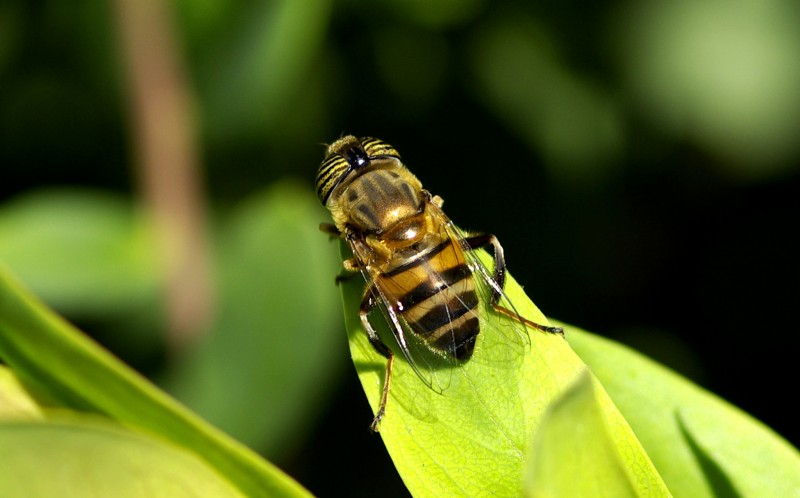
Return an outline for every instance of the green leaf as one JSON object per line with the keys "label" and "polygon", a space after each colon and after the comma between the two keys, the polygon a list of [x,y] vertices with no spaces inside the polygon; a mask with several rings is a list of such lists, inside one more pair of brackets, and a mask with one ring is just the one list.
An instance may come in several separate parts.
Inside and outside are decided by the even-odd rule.
{"label": "green leaf", "polygon": [[74,410],[98,413],[158,435],[202,458],[245,494],[251,496],[307,496],[307,492],[282,472],[189,411],[46,308],[15,281],[4,267],[0,266],[0,358],[10,366],[31,392],[44,392],[52,400]]}
{"label": "green leaf", "polygon": [[96,420],[76,420],[54,422],[14,421],[0,421],[0,496],[71,497],[106,496],[118,498],[137,497],[239,497],[246,496],[195,454],[152,437]]}
{"label": "green leaf", "polygon": [[225,221],[217,251],[219,257],[218,278],[220,299],[218,315],[208,340],[171,375],[168,389],[203,416],[238,439],[267,454],[280,454],[281,447],[304,433],[326,399],[332,383],[345,365],[347,350],[342,337],[337,292],[333,284],[338,264],[337,257],[325,235],[318,230],[318,223],[327,216],[311,190],[291,183],[280,183],[254,196],[240,207]]}
{"label": "green leaf", "polygon": [[724,401],[653,361],[617,343],[570,327],[569,343],[599,379],[636,434],[674,496],[709,497],[725,496],[766,497],[800,496],[800,453],[766,426]]}
{"label": "green leaf", "polygon": [[533,497],[610,497],[663,496],[664,488],[658,487],[637,491],[636,478],[630,475],[634,470],[624,451],[620,451],[612,435],[613,429],[606,419],[601,402],[596,393],[592,377],[587,373],[550,406],[535,437],[527,477],[526,495]]}
{"label": "green leaf", "polygon": [[[400,474],[411,493],[416,496],[470,496],[490,493],[494,496],[519,496],[522,490],[531,443],[551,405],[563,396],[588,371],[561,336],[530,330],[531,346],[518,357],[509,356],[501,328],[510,325],[505,317],[482,321],[475,352],[471,360],[451,371],[451,383],[443,394],[439,394],[420,381],[398,350],[377,312],[372,322],[396,356],[386,414],[380,428],[380,434]],[[386,361],[370,345],[357,315],[364,285],[360,278],[350,278],[342,287],[346,320],[353,360],[370,404],[376,410],[381,392]],[[630,429],[602,390],[598,387],[599,408],[610,430],[602,438],[610,439],[624,457],[623,463],[630,475],[631,485],[634,490],[653,490],[659,497],[668,494],[655,470]],[[538,323],[547,323],[544,317],[515,282],[509,276],[505,290],[522,315]],[[570,479],[582,479],[581,469],[575,469]],[[620,466],[606,462],[596,462],[601,468],[609,464],[614,471]],[[582,444],[569,446],[574,453],[582,451]],[[365,413],[365,427],[370,421]],[[654,496],[645,491],[640,496]]]}

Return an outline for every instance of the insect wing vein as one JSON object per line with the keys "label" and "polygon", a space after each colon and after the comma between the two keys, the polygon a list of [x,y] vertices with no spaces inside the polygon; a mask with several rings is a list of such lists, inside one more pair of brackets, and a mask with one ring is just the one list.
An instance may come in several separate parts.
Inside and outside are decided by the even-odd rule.
{"label": "insect wing vein", "polygon": [[[493,273],[479,256],[477,249],[473,249],[466,240],[466,236],[452,221],[448,220],[446,227],[452,238],[458,241],[464,249],[464,253],[470,267],[475,283],[476,291],[479,295],[481,306],[482,334],[500,333],[501,337],[497,340],[491,341],[495,346],[493,357],[500,357],[494,363],[501,365],[506,362],[510,366],[516,364],[530,346],[530,339],[528,327],[524,324],[524,319],[499,283],[495,280]],[[497,305],[508,310],[511,314],[521,318],[516,320],[497,312],[492,305],[492,294],[499,295]],[[481,362],[481,355],[476,352],[474,360]]]}

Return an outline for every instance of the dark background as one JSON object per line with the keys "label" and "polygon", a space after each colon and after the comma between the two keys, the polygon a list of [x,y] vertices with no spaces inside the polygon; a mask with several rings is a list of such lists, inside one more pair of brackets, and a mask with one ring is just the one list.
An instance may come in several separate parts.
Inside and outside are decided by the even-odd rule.
{"label": "dark background", "polygon": [[[463,228],[494,233],[504,245],[509,268],[538,306],[549,316],[626,343],[664,363],[765,422],[795,445],[800,441],[793,395],[796,383],[798,272],[800,191],[800,18],[794,2],[773,0],[756,9],[745,2],[649,2],[646,7],[632,2],[545,2],[458,0],[443,2],[291,1],[216,4],[186,0],[168,4],[167,25],[175,42],[173,50],[194,110],[195,170],[209,219],[221,218],[245,198],[289,176],[309,190],[326,144],[345,134],[377,136],[393,144],[427,188],[445,199],[445,212]],[[120,37],[128,19],[119,13],[124,2],[91,1],[68,7],[57,1],[2,1],[0,7],[0,200],[7,204],[43,188],[88,187],[116,195],[133,206],[143,201],[131,71]],[[352,496],[406,494],[378,437],[367,431],[370,413],[352,367],[334,358],[322,400],[312,406],[305,426],[276,448],[261,450],[313,492],[324,497],[346,487]],[[117,333],[113,310],[75,312],[54,297],[51,304],[127,361],[157,379],[171,369],[164,305],[150,305],[147,317]],[[1,247],[16,234],[0,231],[0,258],[26,278]],[[340,353],[346,340],[339,313],[327,317],[339,331]],[[319,277],[335,296],[330,273]]]}

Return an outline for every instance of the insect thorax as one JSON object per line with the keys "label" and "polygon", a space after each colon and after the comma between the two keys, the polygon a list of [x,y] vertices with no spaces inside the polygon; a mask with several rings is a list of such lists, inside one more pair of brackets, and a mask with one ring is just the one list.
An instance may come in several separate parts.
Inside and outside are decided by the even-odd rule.
{"label": "insect thorax", "polygon": [[404,170],[375,169],[368,171],[354,179],[340,194],[338,200],[338,210],[348,218],[347,223],[363,233],[386,233],[419,215],[423,211],[426,200],[421,190],[421,186],[414,176]]}

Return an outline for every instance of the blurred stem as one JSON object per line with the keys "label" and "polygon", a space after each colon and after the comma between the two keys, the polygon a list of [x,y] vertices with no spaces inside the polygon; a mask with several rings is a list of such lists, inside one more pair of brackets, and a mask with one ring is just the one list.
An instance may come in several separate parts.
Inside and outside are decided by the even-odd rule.
{"label": "blurred stem", "polygon": [[137,156],[135,166],[144,204],[153,217],[159,234],[160,249],[165,259],[168,342],[173,351],[179,351],[197,338],[206,327],[212,315],[213,301],[202,182],[199,164],[192,96],[182,62],[168,3],[158,0],[115,0],[129,101],[132,133]]}

